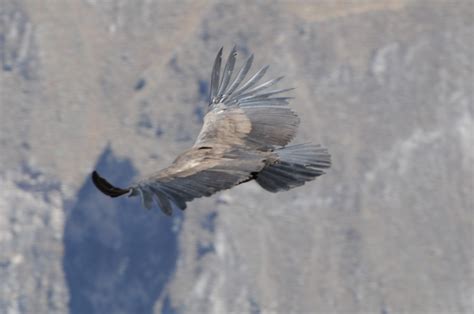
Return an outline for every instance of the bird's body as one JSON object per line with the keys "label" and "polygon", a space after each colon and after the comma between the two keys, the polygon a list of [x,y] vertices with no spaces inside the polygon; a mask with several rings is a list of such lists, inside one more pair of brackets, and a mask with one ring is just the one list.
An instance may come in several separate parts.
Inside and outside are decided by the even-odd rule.
{"label": "bird's body", "polygon": [[179,155],[171,165],[125,189],[115,187],[101,177],[94,171],[92,178],[95,185],[104,193],[112,197],[123,195],[140,196],[145,207],[150,208],[154,199],[159,207],[167,214],[171,214],[173,204],[182,209],[186,209],[186,202],[198,197],[209,196],[217,192],[254,179],[265,189],[272,192],[287,190],[305,183],[324,173],[321,169],[330,167],[330,157],[326,150],[318,145],[303,144],[286,146],[295,136],[300,119],[288,106],[289,97],[273,97],[289,90],[285,89],[266,92],[262,91],[280,80],[279,78],[257,85],[268,67],[259,71],[245,83],[241,85],[252,64],[253,56],[248,59],[236,76],[232,77],[236,53],[235,47],[230,54],[220,80],[220,68],[222,57],[222,48],[217,54],[212,73],[209,110],[204,119],[203,126],[193,147]]}

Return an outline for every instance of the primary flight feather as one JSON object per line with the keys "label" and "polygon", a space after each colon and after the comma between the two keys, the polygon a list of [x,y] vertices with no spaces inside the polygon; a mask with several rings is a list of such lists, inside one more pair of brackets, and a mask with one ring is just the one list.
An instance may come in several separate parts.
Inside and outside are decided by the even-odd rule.
{"label": "primary flight feather", "polygon": [[144,207],[150,209],[154,201],[165,214],[170,215],[174,206],[185,210],[186,203],[196,198],[210,195],[248,181],[254,180],[267,191],[274,192],[292,189],[325,173],[321,170],[330,167],[330,156],[325,148],[318,145],[304,144],[288,145],[295,135],[300,121],[298,117],[288,106],[290,98],[281,95],[292,89],[265,90],[280,81],[281,77],[259,84],[268,68],[264,67],[243,83],[252,65],[253,55],[247,59],[237,74],[233,77],[237,54],[235,46],[228,56],[224,69],[221,74],[222,48],[218,52],[212,71],[208,111],[204,118],[203,126],[194,145],[177,157],[171,165],[127,188],[119,188],[114,186],[94,171],[92,177],[93,182],[100,191],[111,197],[117,197],[123,195],[140,196]]}

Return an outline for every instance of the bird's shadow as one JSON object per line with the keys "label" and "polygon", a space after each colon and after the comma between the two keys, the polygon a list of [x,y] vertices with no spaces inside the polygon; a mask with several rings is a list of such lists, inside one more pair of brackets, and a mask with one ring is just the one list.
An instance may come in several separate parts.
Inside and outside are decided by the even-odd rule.
{"label": "bird's shadow", "polygon": [[[178,245],[179,223],[182,216],[173,219],[164,215],[156,208],[151,211],[143,210],[138,199],[125,197],[112,199],[99,192],[88,177],[79,191],[75,202],[68,207],[64,233],[64,251],[63,265],[70,296],[69,309],[71,314],[96,313],[153,313],[154,304],[164,291],[164,289],[173,276],[178,256]],[[96,168],[117,184],[126,183],[137,174],[130,161],[117,159],[110,148],[106,148],[99,159]]]}

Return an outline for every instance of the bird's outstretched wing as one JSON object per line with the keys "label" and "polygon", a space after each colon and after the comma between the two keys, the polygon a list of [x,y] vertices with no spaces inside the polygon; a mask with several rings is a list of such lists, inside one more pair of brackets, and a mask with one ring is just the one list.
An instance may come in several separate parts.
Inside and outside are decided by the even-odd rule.
{"label": "bird's outstretched wing", "polygon": [[209,102],[209,110],[204,119],[204,123],[196,142],[195,147],[216,143],[246,147],[250,149],[263,149],[275,146],[283,146],[289,143],[295,135],[299,122],[299,118],[288,106],[289,97],[279,95],[292,89],[280,89],[269,91],[264,91],[284,78],[280,77],[263,83],[259,83],[267,70],[268,66],[261,69],[243,84],[243,82],[251,67],[253,60],[253,55],[249,57],[237,74],[233,76],[237,53],[235,46],[231,51],[223,70],[221,74],[222,52],[222,47],[219,51],[215,60],[212,72]]}
{"label": "bird's outstretched wing", "polygon": [[166,214],[170,215],[172,211],[172,202],[181,209],[186,209],[186,202],[200,197],[212,195],[218,191],[228,189],[251,178],[252,174],[261,170],[265,164],[261,154],[235,150],[229,151],[222,147],[215,147],[211,149],[192,149],[179,156],[172,165],[130,187],[131,195],[139,195],[145,207],[150,209],[154,199],[157,204]]}

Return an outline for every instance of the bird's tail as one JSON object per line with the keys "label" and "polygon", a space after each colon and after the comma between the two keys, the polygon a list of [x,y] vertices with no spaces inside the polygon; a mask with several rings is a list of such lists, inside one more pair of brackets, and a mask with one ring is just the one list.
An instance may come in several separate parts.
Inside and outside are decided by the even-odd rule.
{"label": "bird's tail", "polygon": [[261,187],[271,192],[277,192],[281,190],[288,190],[301,185],[316,178],[324,173],[321,169],[329,168],[331,164],[330,156],[327,150],[319,145],[303,144],[299,144],[276,149],[275,152],[279,157],[280,161],[272,165],[265,168],[257,174],[255,179]]}

